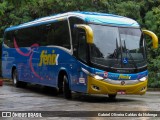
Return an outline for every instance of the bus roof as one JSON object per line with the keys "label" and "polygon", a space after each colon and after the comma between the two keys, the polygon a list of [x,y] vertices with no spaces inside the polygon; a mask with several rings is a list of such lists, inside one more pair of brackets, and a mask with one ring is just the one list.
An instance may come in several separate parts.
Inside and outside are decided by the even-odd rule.
{"label": "bus roof", "polygon": [[54,15],[50,16],[37,19],[33,21],[21,24],[20,25],[7,28],[6,31],[14,30],[23,28],[31,26],[36,26],[40,24],[49,23],[54,21],[58,21],[66,18],[70,16],[78,17],[84,20],[85,22],[90,23],[101,24],[117,26],[130,27],[139,27],[139,25],[135,20],[125,17],[112,14],[101,13],[93,12],[84,12],[77,11],[73,12],[70,12],[59,14]]}

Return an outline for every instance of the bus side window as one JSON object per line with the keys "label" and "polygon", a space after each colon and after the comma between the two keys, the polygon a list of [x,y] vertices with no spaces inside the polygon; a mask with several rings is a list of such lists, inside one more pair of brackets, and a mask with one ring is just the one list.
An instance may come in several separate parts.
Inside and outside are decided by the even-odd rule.
{"label": "bus side window", "polygon": [[18,47],[29,47],[34,44],[36,43],[40,44],[38,42],[38,38],[36,38],[40,36],[37,32],[37,28],[35,27],[29,27],[27,28],[20,29],[16,31],[15,30],[14,37],[15,38],[18,45]]}
{"label": "bus side window", "polygon": [[87,62],[87,52],[86,54],[87,50],[87,45],[86,34],[84,30],[82,29],[78,29],[78,34],[77,39],[78,37],[78,58],[83,61],[86,62]]}
{"label": "bus side window", "polygon": [[[74,49],[77,49],[77,45],[76,32],[74,25],[77,24],[82,24],[85,22],[81,19],[76,17],[69,17],[69,20],[71,32],[72,41],[73,49],[74,52]],[[74,55],[75,55],[75,54],[74,53]]]}
{"label": "bus side window", "polygon": [[14,47],[13,42],[13,40],[12,35],[13,31],[9,31],[8,33],[7,31],[4,37],[4,46],[8,48],[13,48]]}
{"label": "bus side window", "polygon": [[49,25],[46,27],[47,35],[46,40],[47,38],[47,44],[50,45],[60,46],[65,48],[70,49],[71,47],[70,42],[70,38],[69,33],[68,24],[67,20],[63,20],[63,21],[54,22],[50,24],[50,28]]}

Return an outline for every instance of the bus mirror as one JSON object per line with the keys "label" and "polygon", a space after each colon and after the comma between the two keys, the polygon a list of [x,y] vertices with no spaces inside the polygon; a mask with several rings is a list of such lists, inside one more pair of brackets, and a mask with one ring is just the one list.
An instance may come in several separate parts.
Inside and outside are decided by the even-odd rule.
{"label": "bus mirror", "polygon": [[151,31],[147,30],[143,30],[143,33],[149,35],[151,37],[152,37],[153,44],[153,48],[158,48],[158,37]]}
{"label": "bus mirror", "polygon": [[93,32],[90,26],[82,24],[79,24],[75,25],[75,27],[84,29],[86,33],[87,41],[87,43],[92,44],[93,44]]}

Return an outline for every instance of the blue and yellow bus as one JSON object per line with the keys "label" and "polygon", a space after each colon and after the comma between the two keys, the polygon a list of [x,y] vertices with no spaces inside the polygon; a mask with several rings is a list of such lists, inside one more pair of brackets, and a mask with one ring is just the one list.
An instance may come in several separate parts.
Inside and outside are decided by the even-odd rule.
{"label": "blue and yellow bus", "polygon": [[147,89],[148,73],[147,66],[146,43],[144,39],[144,33],[152,37],[154,49],[158,47],[158,38],[153,32],[146,30],[141,30],[140,25],[135,21],[129,18],[111,14],[91,12],[70,12],[46,17],[12,27],[7,28],[4,33],[4,38],[2,46],[2,74],[4,78],[10,78],[13,80],[13,84],[17,87],[23,86],[27,83],[39,84],[44,86],[55,87],[61,93],[63,93],[65,98],[71,98],[73,92],[77,92],[91,94],[107,94],[111,98],[115,98],[117,94],[137,94],[141,95],[145,93]]}

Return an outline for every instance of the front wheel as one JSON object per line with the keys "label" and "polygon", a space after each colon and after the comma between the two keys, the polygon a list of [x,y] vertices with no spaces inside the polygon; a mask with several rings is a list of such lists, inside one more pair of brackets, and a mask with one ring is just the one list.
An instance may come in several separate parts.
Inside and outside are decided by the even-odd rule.
{"label": "front wheel", "polygon": [[63,80],[63,93],[65,98],[67,99],[71,99],[72,97],[71,91],[69,85],[68,79],[66,75],[64,75]]}

